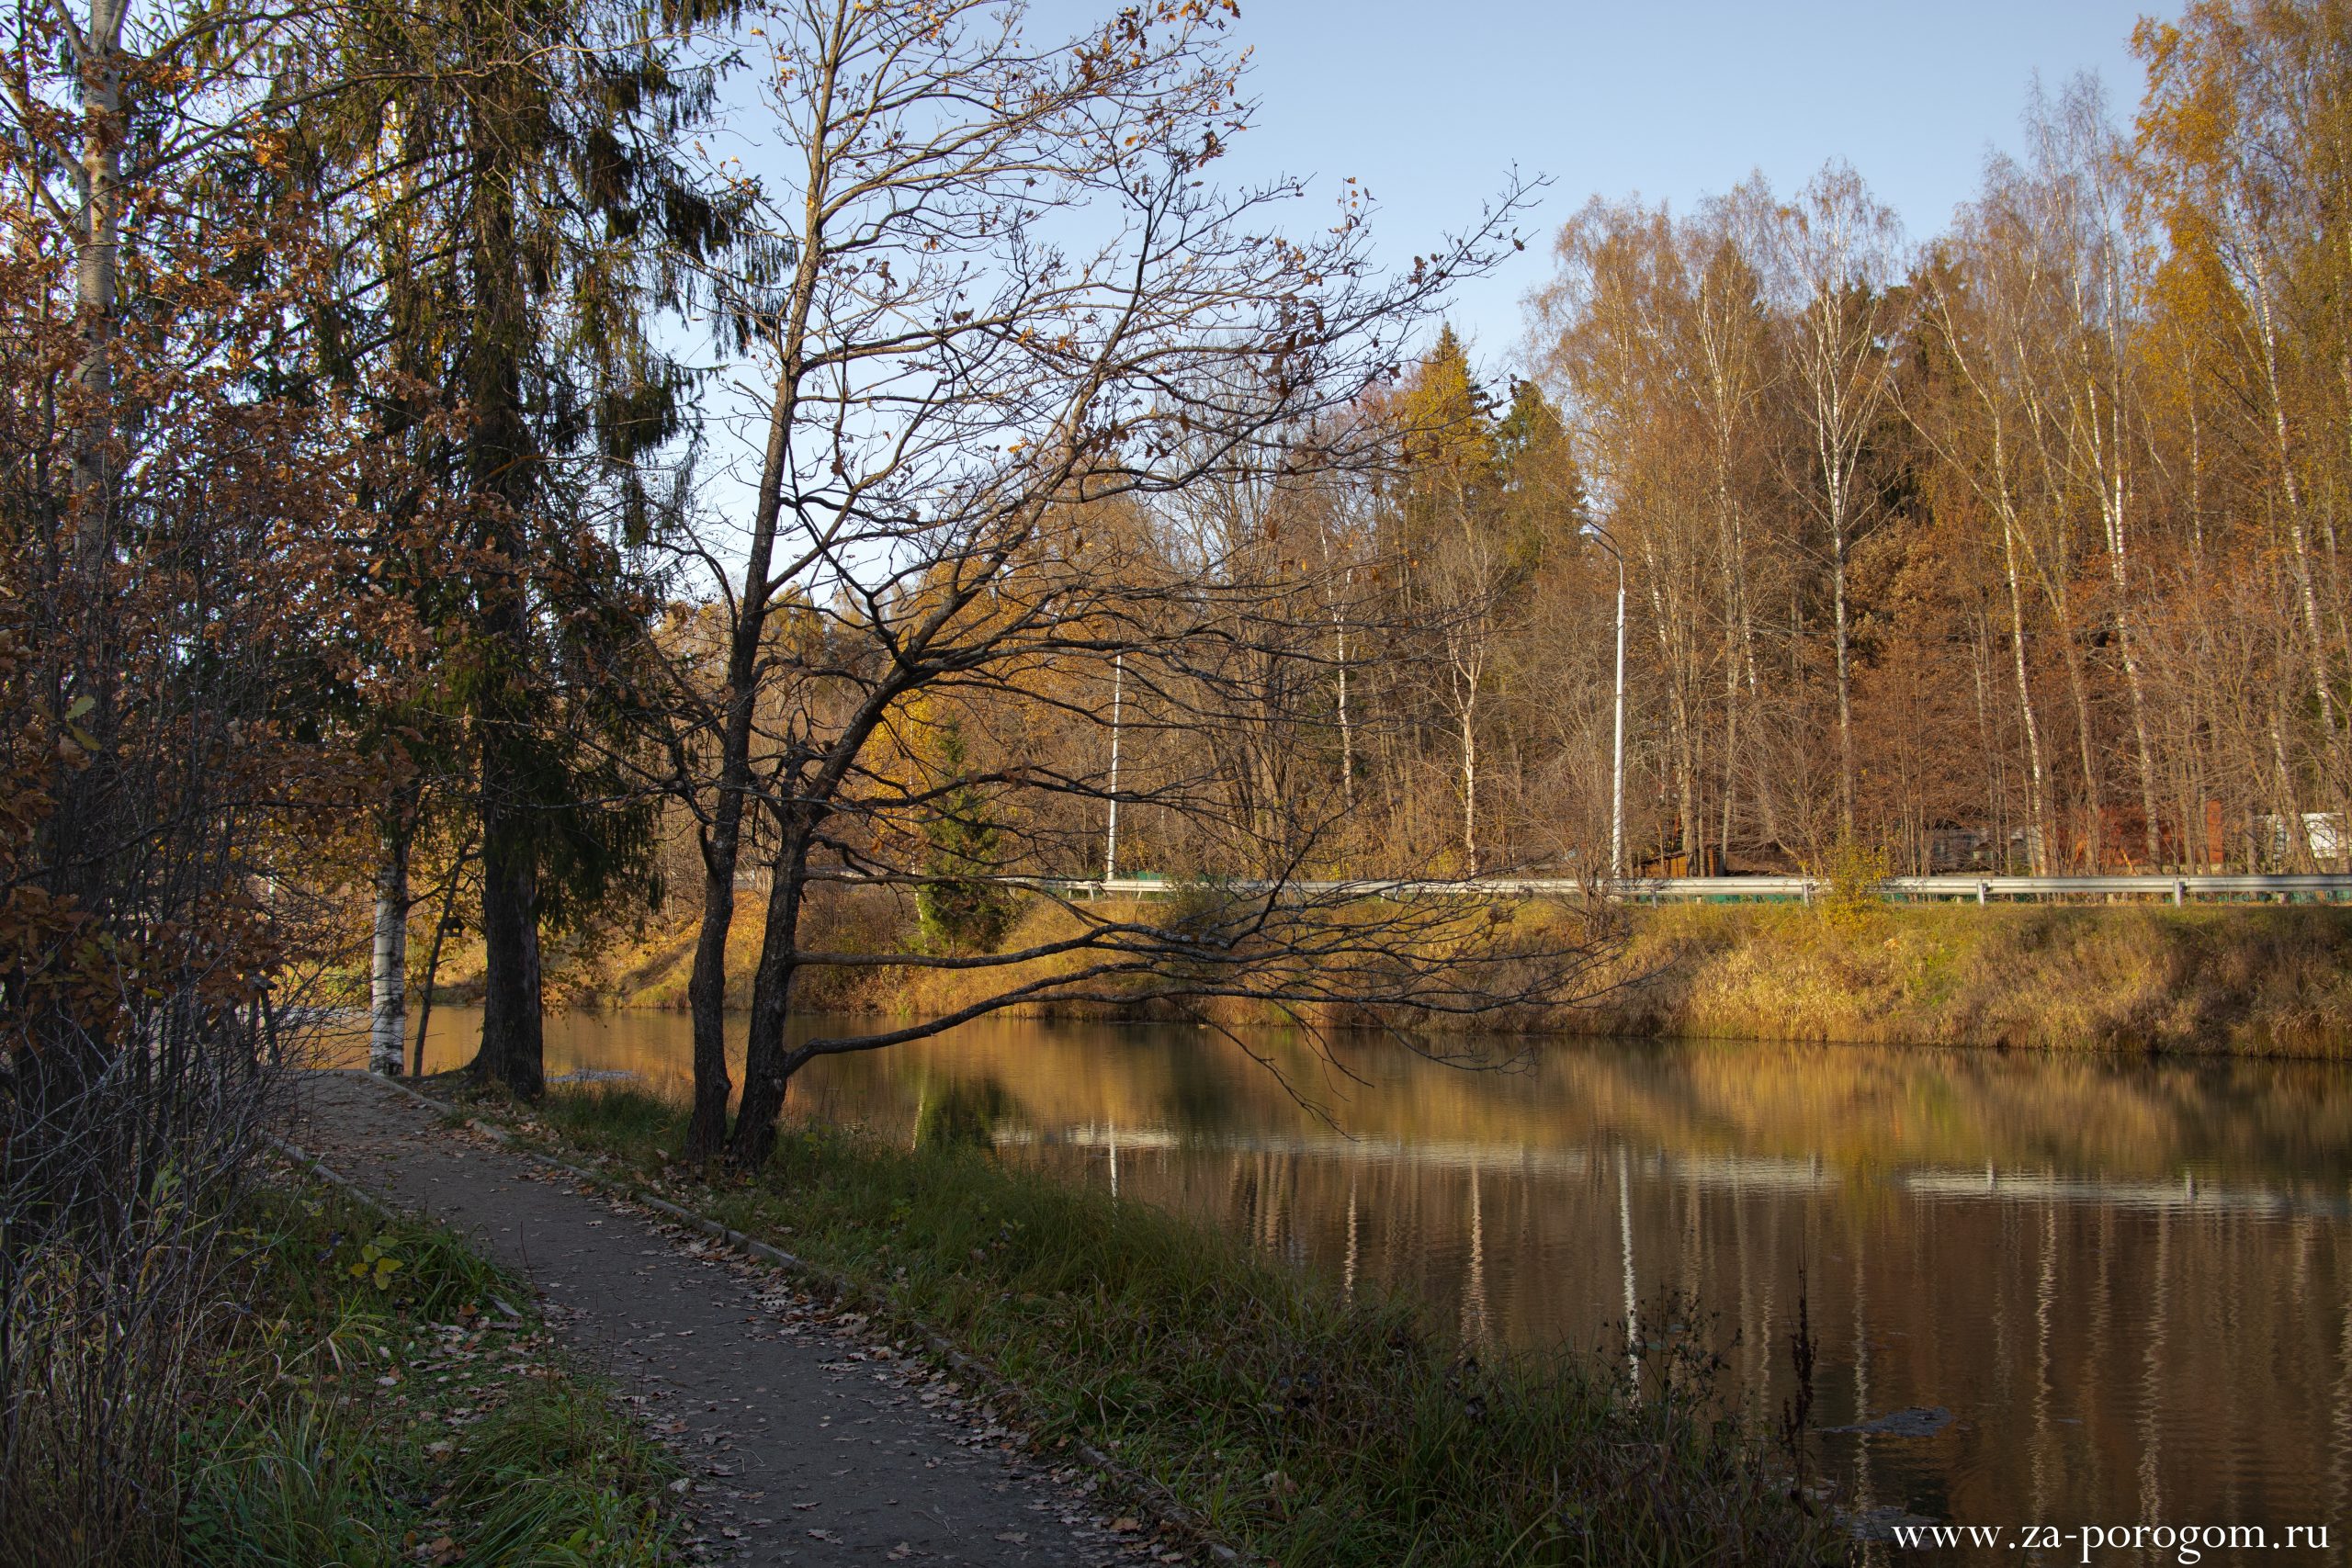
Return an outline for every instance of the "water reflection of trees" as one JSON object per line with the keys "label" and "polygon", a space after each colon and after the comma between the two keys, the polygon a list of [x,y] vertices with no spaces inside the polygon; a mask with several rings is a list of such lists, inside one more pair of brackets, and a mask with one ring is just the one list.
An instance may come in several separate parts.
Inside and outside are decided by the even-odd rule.
{"label": "water reflection of trees", "polygon": [[[2352,1391],[2344,1340],[2347,1272],[2341,1222],[2239,1210],[1951,1201],[1829,1184],[1810,1192],[1703,1181],[1672,1160],[1629,1152],[1623,1190],[1639,1300],[1688,1295],[1709,1308],[1732,1390],[1759,1411],[1776,1410],[1786,1388],[1798,1263],[1807,1265],[1810,1317],[1822,1345],[1821,1423],[1836,1426],[1915,1405],[1947,1405],[1962,1419],[1931,1439],[1830,1438],[1830,1455],[1867,1496],[1947,1518],[2003,1518],[2032,1499],[2086,1517],[2290,1518],[2339,1507],[2352,1457],[2342,1414]],[[1390,1286],[1421,1298],[1466,1335],[1521,1346],[1612,1346],[1624,1314],[1617,1161],[1594,1158],[1580,1171],[1411,1164],[1325,1154],[1130,1145],[1123,1151],[1123,1191],[1215,1220],[1272,1255],[1358,1287]],[[1038,1147],[1034,1157],[1082,1166],[1090,1150]]]}
{"label": "water reflection of trees", "polygon": [[[1693,1296],[1713,1313],[1734,1390],[1764,1410],[1778,1407],[1800,1262],[1823,1355],[1820,1420],[1829,1426],[1915,1404],[1947,1404],[1962,1419],[1932,1439],[1827,1438],[1865,1499],[1962,1519],[2010,1518],[2033,1505],[2086,1518],[2339,1517],[2352,1496],[2352,1335],[2345,1246],[2352,1075],[2327,1065],[2178,1063],[1817,1046],[1574,1044],[1544,1048],[1525,1070],[1465,1074],[1365,1041],[1342,1048],[1360,1082],[1321,1069],[1306,1042],[1272,1036],[1257,1044],[1327,1100],[1337,1128],[1301,1107],[1231,1045],[1197,1031],[1110,1030],[1008,1021],[925,1046],[829,1064],[795,1083],[796,1111],[895,1136],[991,1136],[1004,1157],[1035,1160],[1119,1190],[1217,1222],[1266,1252],[1351,1288],[1408,1291],[1470,1337],[1517,1346],[1614,1346],[1630,1286],[1645,1303],[1666,1290]],[[658,1081],[685,1060],[684,1020],[659,1016],[560,1020],[550,1066],[626,1067]]]}
{"label": "water reflection of trees", "polygon": [[[2173,1183],[2188,1174],[2342,1201],[2352,1180],[2352,1072],[2336,1064],[2129,1058],[1746,1043],[1544,1044],[1526,1067],[1472,1072],[1434,1065],[1372,1039],[1343,1042],[1334,1069],[1303,1040],[1270,1032],[1252,1043],[1328,1111],[1346,1138],[1412,1151],[1411,1158],[1507,1157],[1617,1143],[1700,1156],[1797,1162],[1870,1185],[1900,1169],[2034,1170],[2107,1182]],[[1338,1135],[1230,1043],[1207,1032],[1043,1023],[1006,1019],[919,1046],[829,1063],[796,1100],[806,1111],[910,1130],[922,1084],[989,1076],[1007,1098],[1006,1115],[1038,1130],[1105,1121],[1195,1134]],[[687,1034],[679,1014],[568,1014],[550,1021],[550,1070],[621,1067],[654,1082],[683,1082]],[[469,1054],[477,1013],[450,1008],[436,1015],[435,1061]]]}
{"label": "water reflection of trees", "polygon": [[[2189,1169],[2342,1197],[2352,1176],[2352,1074],[2338,1065],[2206,1062],[1762,1043],[1623,1044],[1577,1042],[1544,1046],[1527,1067],[1463,1072],[1368,1040],[1342,1043],[1334,1071],[1303,1041],[1271,1033],[1252,1043],[1325,1109],[1345,1136],[1418,1151],[1476,1148],[1492,1156],[1605,1143],[1813,1164],[1869,1182],[1905,1168],[2036,1169],[2103,1180],[2172,1181]],[[1197,1132],[1315,1134],[1331,1131],[1231,1044],[1206,1032],[1000,1021],[927,1045],[831,1063],[797,1100],[806,1111],[877,1123],[912,1116],[921,1084],[988,1075],[1009,1099],[1008,1114],[1037,1129],[1114,1120],[1126,1126]],[[622,1066],[658,1079],[684,1066],[684,1021],[655,1014],[567,1017],[554,1031],[566,1066]]]}
{"label": "water reflection of trees", "polygon": [[922,1079],[910,1142],[916,1148],[965,1147],[987,1148],[994,1145],[998,1125],[1012,1113],[1015,1102],[992,1076],[972,1077],[952,1077],[942,1080]]}

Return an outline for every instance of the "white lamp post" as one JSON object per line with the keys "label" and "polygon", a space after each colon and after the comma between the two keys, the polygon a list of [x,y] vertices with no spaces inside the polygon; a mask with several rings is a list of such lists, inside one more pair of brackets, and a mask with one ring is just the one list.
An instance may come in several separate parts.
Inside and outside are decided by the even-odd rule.
{"label": "white lamp post", "polygon": [[1610,552],[1616,566],[1617,581],[1615,613],[1614,733],[1612,750],[1611,871],[1612,879],[1622,880],[1625,874],[1623,855],[1623,816],[1626,624],[1626,567],[1620,548],[1606,529],[1596,524],[1588,525],[1592,536]]}
{"label": "white lamp post", "polygon": [[1104,882],[1108,883],[1114,879],[1118,818],[1118,786],[1121,715],[1124,677],[1124,652],[1114,656],[1114,682],[1109,778],[1110,797],[1106,842]]}

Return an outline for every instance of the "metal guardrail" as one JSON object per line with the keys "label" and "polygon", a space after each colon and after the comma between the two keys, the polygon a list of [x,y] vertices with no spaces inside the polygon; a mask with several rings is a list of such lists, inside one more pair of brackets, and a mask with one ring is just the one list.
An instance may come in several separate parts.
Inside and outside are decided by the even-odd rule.
{"label": "metal guardrail", "polygon": [[1973,897],[1977,901],[2045,896],[2081,896],[2164,897],[2177,904],[2199,897],[2270,897],[2302,895],[2334,898],[2352,895],[2352,874],[2210,874],[2167,876],[2139,874],[2063,877],[2005,876],[2001,877],[1939,876],[1891,878],[1883,886],[1904,897]]}
{"label": "metal guardrail", "polygon": [[[1809,902],[1829,890],[1829,879],[1797,874],[1616,880],[1589,885],[1569,878],[1534,878],[1300,880],[1284,883],[1238,879],[1219,884],[1237,893],[1260,895],[1279,891],[1307,897],[1410,897],[1418,896],[1583,898],[1590,894],[1629,902],[1768,900]],[[1886,878],[1879,886],[1882,897],[1903,902],[1952,900],[1979,903],[2056,897],[2128,897],[2163,900],[2177,904],[2210,897],[2352,899],[2352,874],[2233,874],[2041,876],[1941,874]],[[1186,885],[1151,878],[1080,879],[1007,878],[1067,896],[1095,897],[1153,897],[1175,893]]]}

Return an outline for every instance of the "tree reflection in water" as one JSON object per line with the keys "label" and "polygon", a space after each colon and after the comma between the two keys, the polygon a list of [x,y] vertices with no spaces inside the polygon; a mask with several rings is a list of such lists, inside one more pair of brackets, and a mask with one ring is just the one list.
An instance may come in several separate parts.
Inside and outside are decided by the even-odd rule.
{"label": "tree reflection in water", "polygon": [[[864,1124],[884,1137],[993,1144],[1000,1156],[1100,1182],[1206,1219],[1347,1289],[1396,1288],[1423,1298],[1472,1342],[1618,1350],[1636,1303],[1672,1295],[1700,1302],[1740,1395],[1765,1416],[1785,1396],[1798,1269],[1805,1268],[1818,1353],[1816,1423],[1840,1427],[1912,1406],[1948,1406],[1960,1418],[1930,1436],[1849,1435],[1821,1439],[1854,1501],[1943,1519],[2210,1520],[2273,1526],[2345,1518],[2352,1497],[2352,1071],[2336,1066],[1744,1043],[1558,1043],[1521,1070],[1475,1072],[1436,1066],[1376,1039],[1342,1043],[1345,1074],[1328,1071],[1302,1039],[1272,1034],[1254,1043],[1291,1078],[1329,1095],[1329,1122],[1304,1109],[1237,1048],[1204,1031],[1000,1021],[919,1046],[822,1063],[794,1082],[794,1113]],[[689,1035],[680,1015],[574,1013],[549,1022],[549,1069],[626,1069],[657,1085],[684,1083]],[[428,1066],[468,1056],[478,1014],[437,1010]]]}

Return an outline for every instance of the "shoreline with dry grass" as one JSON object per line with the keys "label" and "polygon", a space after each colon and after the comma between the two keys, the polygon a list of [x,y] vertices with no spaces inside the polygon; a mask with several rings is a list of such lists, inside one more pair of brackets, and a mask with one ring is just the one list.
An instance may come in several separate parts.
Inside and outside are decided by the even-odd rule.
{"label": "shoreline with dry grass", "polygon": [[1628,971],[1651,975],[1588,1010],[1586,1032],[2044,1050],[2096,1050],[2339,1059],[2352,1055],[2352,908],[2306,906],[1875,908],[1827,912],[1780,906],[1671,907],[1641,913],[1622,962]]}
{"label": "shoreline with dry grass", "polygon": [[[1986,908],[1848,905],[1835,909],[1739,903],[1624,909],[1618,955],[1594,976],[1599,993],[1579,1007],[1509,1012],[1477,1025],[1503,1032],[2329,1058],[2352,1058],[2352,907],[2013,905]],[[573,1006],[683,1010],[694,928],[652,923],[639,931],[586,933],[550,953],[549,983]],[[810,1011],[917,1018],[958,1005],[957,977],[935,971],[873,966],[808,973],[798,999]],[[909,942],[914,919],[882,897],[849,896],[819,911],[827,948],[884,952]],[[1146,1021],[1166,1013],[1097,1006],[1013,1010],[1017,1015]],[[729,1006],[746,1000],[755,919],[738,920],[739,953],[730,953]],[[473,955],[461,952],[444,972],[443,1000],[468,1001],[480,982]],[[1513,918],[1535,929],[1579,918],[1557,904],[1528,903]],[[1336,1026],[1417,1022],[1331,1010],[1313,1021]],[[1007,936],[1008,946],[1033,941],[1053,916],[1043,910]],[[1220,1021],[1258,1022],[1238,1004],[1220,1010]]]}

